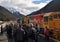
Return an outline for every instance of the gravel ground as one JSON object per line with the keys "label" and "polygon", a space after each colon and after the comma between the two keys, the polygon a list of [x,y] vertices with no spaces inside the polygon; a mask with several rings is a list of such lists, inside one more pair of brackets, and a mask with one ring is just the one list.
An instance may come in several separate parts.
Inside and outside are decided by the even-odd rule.
{"label": "gravel ground", "polygon": [[5,34],[1,35],[0,36],[0,42],[7,42],[7,38]]}

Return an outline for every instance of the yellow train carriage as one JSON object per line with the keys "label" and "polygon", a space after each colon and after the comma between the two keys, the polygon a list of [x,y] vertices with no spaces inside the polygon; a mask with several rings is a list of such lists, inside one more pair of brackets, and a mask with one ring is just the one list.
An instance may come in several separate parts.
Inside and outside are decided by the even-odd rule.
{"label": "yellow train carriage", "polygon": [[55,29],[57,36],[56,34],[56,38],[60,40],[60,12],[56,12],[56,14],[54,16],[54,25]]}
{"label": "yellow train carriage", "polygon": [[52,29],[54,29],[54,36],[56,39],[60,39],[60,12],[49,12],[51,13],[47,13],[44,15],[44,19],[43,26],[45,29],[46,27],[51,30]]}
{"label": "yellow train carriage", "polygon": [[54,16],[54,27],[57,29],[55,30],[59,30],[60,28],[60,12],[56,12]]}
{"label": "yellow train carriage", "polygon": [[29,20],[30,20],[29,16],[25,16],[24,21],[24,22],[27,26],[29,24]]}
{"label": "yellow train carriage", "polygon": [[43,24],[45,29],[47,27],[49,29],[53,29],[54,25],[53,24],[54,21],[52,20],[54,19],[53,16],[54,16],[52,12],[50,13],[46,13],[44,16],[44,21]]}

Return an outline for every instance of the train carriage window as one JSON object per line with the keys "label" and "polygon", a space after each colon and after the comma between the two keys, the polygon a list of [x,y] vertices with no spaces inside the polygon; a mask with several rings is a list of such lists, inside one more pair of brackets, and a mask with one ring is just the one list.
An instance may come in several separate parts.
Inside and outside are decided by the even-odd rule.
{"label": "train carriage window", "polygon": [[60,14],[59,13],[57,17],[60,18]]}
{"label": "train carriage window", "polygon": [[41,17],[43,17],[42,15]]}
{"label": "train carriage window", "polygon": [[59,17],[56,15],[53,17],[57,19]]}
{"label": "train carriage window", "polygon": [[60,14],[56,15],[53,17],[57,19],[60,18]]}
{"label": "train carriage window", "polygon": [[54,19],[52,18],[54,17],[50,16],[49,19],[51,21]]}
{"label": "train carriage window", "polygon": [[34,18],[34,16],[30,16],[30,19],[33,20]]}
{"label": "train carriage window", "polygon": [[48,22],[48,17],[44,17],[44,22]]}

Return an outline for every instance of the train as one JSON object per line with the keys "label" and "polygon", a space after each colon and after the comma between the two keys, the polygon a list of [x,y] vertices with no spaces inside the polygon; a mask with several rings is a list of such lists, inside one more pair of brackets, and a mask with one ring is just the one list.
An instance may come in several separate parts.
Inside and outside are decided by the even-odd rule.
{"label": "train", "polygon": [[24,24],[27,25],[29,24],[30,17],[29,16],[25,16],[24,20]]}
{"label": "train", "polygon": [[[33,23],[34,25],[39,24],[40,24],[40,27],[44,29],[45,28],[47,27],[49,30],[52,30],[53,28],[54,32],[54,38],[60,40],[60,12],[48,12],[50,13],[46,13],[34,15],[32,17]],[[30,16],[26,16],[25,19],[25,24],[27,25],[31,22],[28,22],[32,19],[31,18]]]}
{"label": "train", "polygon": [[42,29],[43,25],[43,14],[37,14],[39,15],[34,15],[33,18],[34,22],[33,23],[34,25],[39,24]]}
{"label": "train", "polygon": [[60,12],[49,12],[51,13],[47,13],[42,17],[44,18],[43,21],[43,25],[44,29],[46,26],[49,30],[53,29],[54,31],[54,36],[55,38],[60,40]]}

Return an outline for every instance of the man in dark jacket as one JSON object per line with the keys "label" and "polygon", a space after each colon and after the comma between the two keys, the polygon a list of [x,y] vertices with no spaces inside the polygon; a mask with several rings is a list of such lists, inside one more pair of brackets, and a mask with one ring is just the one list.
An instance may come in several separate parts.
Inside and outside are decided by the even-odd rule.
{"label": "man in dark jacket", "polygon": [[7,24],[6,28],[8,40],[8,42],[13,42],[12,35],[12,29],[11,25],[8,26]]}
{"label": "man in dark jacket", "polygon": [[24,33],[20,25],[18,25],[17,32],[17,42],[23,42],[24,34]]}
{"label": "man in dark jacket", "polygon": [[50,37],[54,37],[53,34],[54,34],[54,30],[52,28],[50,31]]}
{"label": "man in dark jacket", "polygon": [[14,25],[13,30],[13,38],[14,42],[17,42],[17,25]]}
{"label": "man in dark jacket", "polygon": [[27,26],[25,25],[23,25],[24,33],[25,31],[24,37],[24,41],[22,42],[28,42],[28,35]]}
{"label": "man in dark jacket", "polygon": [[1,34],[3,34],[3,28],[1,24]]}

